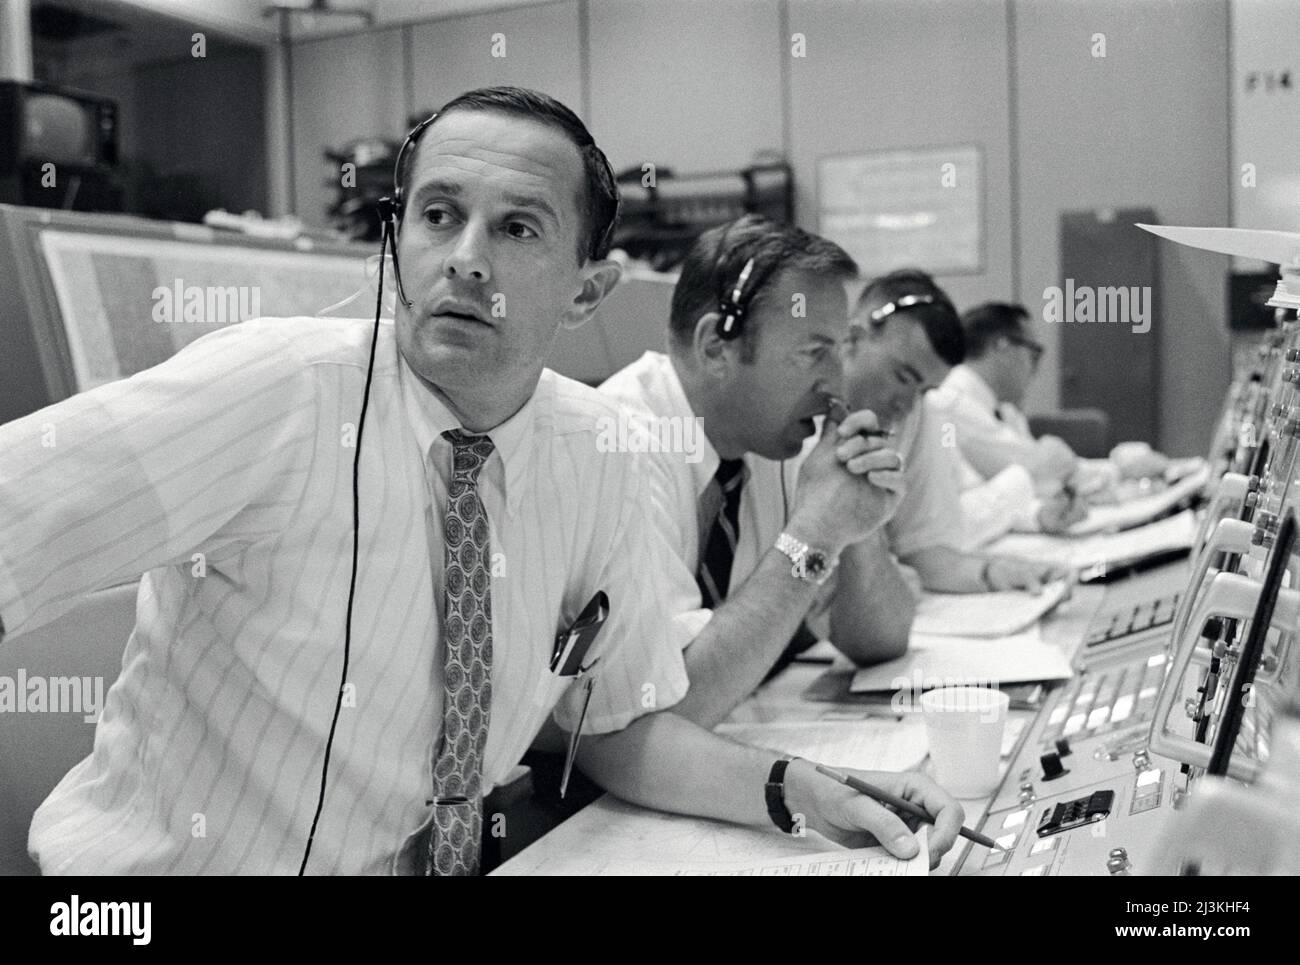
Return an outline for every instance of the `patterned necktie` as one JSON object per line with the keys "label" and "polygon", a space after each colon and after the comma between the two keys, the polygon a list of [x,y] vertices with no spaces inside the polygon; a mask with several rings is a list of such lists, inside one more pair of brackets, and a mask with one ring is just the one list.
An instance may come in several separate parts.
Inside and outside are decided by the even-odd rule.
{"label": "patterned necktie", "polygon": [[709,531],[696,575],[696,581],[701,593],[703,607],[713,609],[726,598],[734,556],[738,539],[738,515],[741,492],[746,476],[746,467],[742,459],[722,459],[714,478],[721,492],[721,504]]}
{"label": "patterned necktie", "polygon": [[491,707],[492,624],[490,589],[488,517],[477,492],[477,476],[494,449],[490,437],[451,429],[442,434],[453,444],[453,472],[444,519],[444,692],[442,741],[435,749],[433,774],[434,808],[426,875],[475,875],[479,873],[482,820],[482,761]]}

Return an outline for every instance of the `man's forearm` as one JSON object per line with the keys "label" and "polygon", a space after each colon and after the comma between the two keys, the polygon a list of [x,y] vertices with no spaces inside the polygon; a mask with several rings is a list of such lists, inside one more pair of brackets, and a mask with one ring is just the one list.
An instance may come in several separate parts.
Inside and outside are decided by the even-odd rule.
{"label": "man's forearm", "polygon": [[811,605],[817,589],[813,583],[793,576],[791,560],[775,548],[767,550],[758,566],[737,591],[715,611],[709,623],[684,652],[690,688],[685,698],[674,707],[674,712],[706,728],[713,728],[756,688],[779,657]]}
{"label": "man's forearm", "polygon": [[904,562],[916,570],[925,589],[934,592],[966,593],[987,591],[988,587],[983,578],[984,569],[987,559],[983,555],[963,553],[947,546],[937,546],[918,551],[905,558]]}
{"label": "man's forearm", "polygon": [[839,650],[861,666],[900,657],[905,652],[915,611],[915,601],[910,587],[891,555],[884,540],[876,536],[847,548],[842,555],[835,593],[831,602],[830,615],[831,640]]}
{"label": "man's forearm", "polygon": [[715,818],[755,826],[772,825],[767,813],[763,789],[772,764],[780,755],[732,742],[676,715],[675,709],[642,716],[620,732],[581,739],[578,764],[586,774],[608,791],[632,803],[663,811]]}

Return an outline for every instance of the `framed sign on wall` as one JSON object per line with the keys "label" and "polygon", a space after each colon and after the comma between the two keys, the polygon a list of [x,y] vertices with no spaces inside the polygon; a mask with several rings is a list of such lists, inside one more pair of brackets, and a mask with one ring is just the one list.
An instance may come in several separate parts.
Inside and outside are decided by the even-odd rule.
{"label": "framed sign on wall", "polygon": [[878,275],[900,267],[917,267],[939,275],[978,273],[984,270],[983,161],[981,149],[974,145],[893,150],[822,157],[818,162],[818,232],[841,245],[856,259],[864,276]]}

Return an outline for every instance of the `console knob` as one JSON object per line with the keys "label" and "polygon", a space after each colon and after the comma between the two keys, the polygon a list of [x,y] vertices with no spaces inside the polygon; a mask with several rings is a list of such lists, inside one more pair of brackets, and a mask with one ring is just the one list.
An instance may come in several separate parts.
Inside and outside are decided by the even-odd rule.
{"label": "console knob", "polygon": [[1043,772],[1043,779],[1049,781],[1059,777],[1067,772],[1061,762],[1061,758],[1059,753],[1052,751],[1041,755],[1040,762]]}
{"label": "console knob", "polygon": [[1058,738],[1055,742],[1056,750],[1060,757],[1069,756],[1072,752],[1068,738]]}

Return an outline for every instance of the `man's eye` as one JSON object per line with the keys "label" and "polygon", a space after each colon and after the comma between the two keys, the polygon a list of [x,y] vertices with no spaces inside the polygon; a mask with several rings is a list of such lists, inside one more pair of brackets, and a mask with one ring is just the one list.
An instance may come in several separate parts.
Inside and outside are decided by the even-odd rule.
{"label": "man's eye", "polygon": [[450,219],[450,212],[443,208],[436,207],[426,208],[423,214],[424,220],[431,225],[445,225]]}
{"label": "man's eye", "polygon": [[538,237],[538,233],[530,226],[521,222],[514,221],[507,224],[506,228],[506,232],[512,237],[523,239],[529,239]]}

